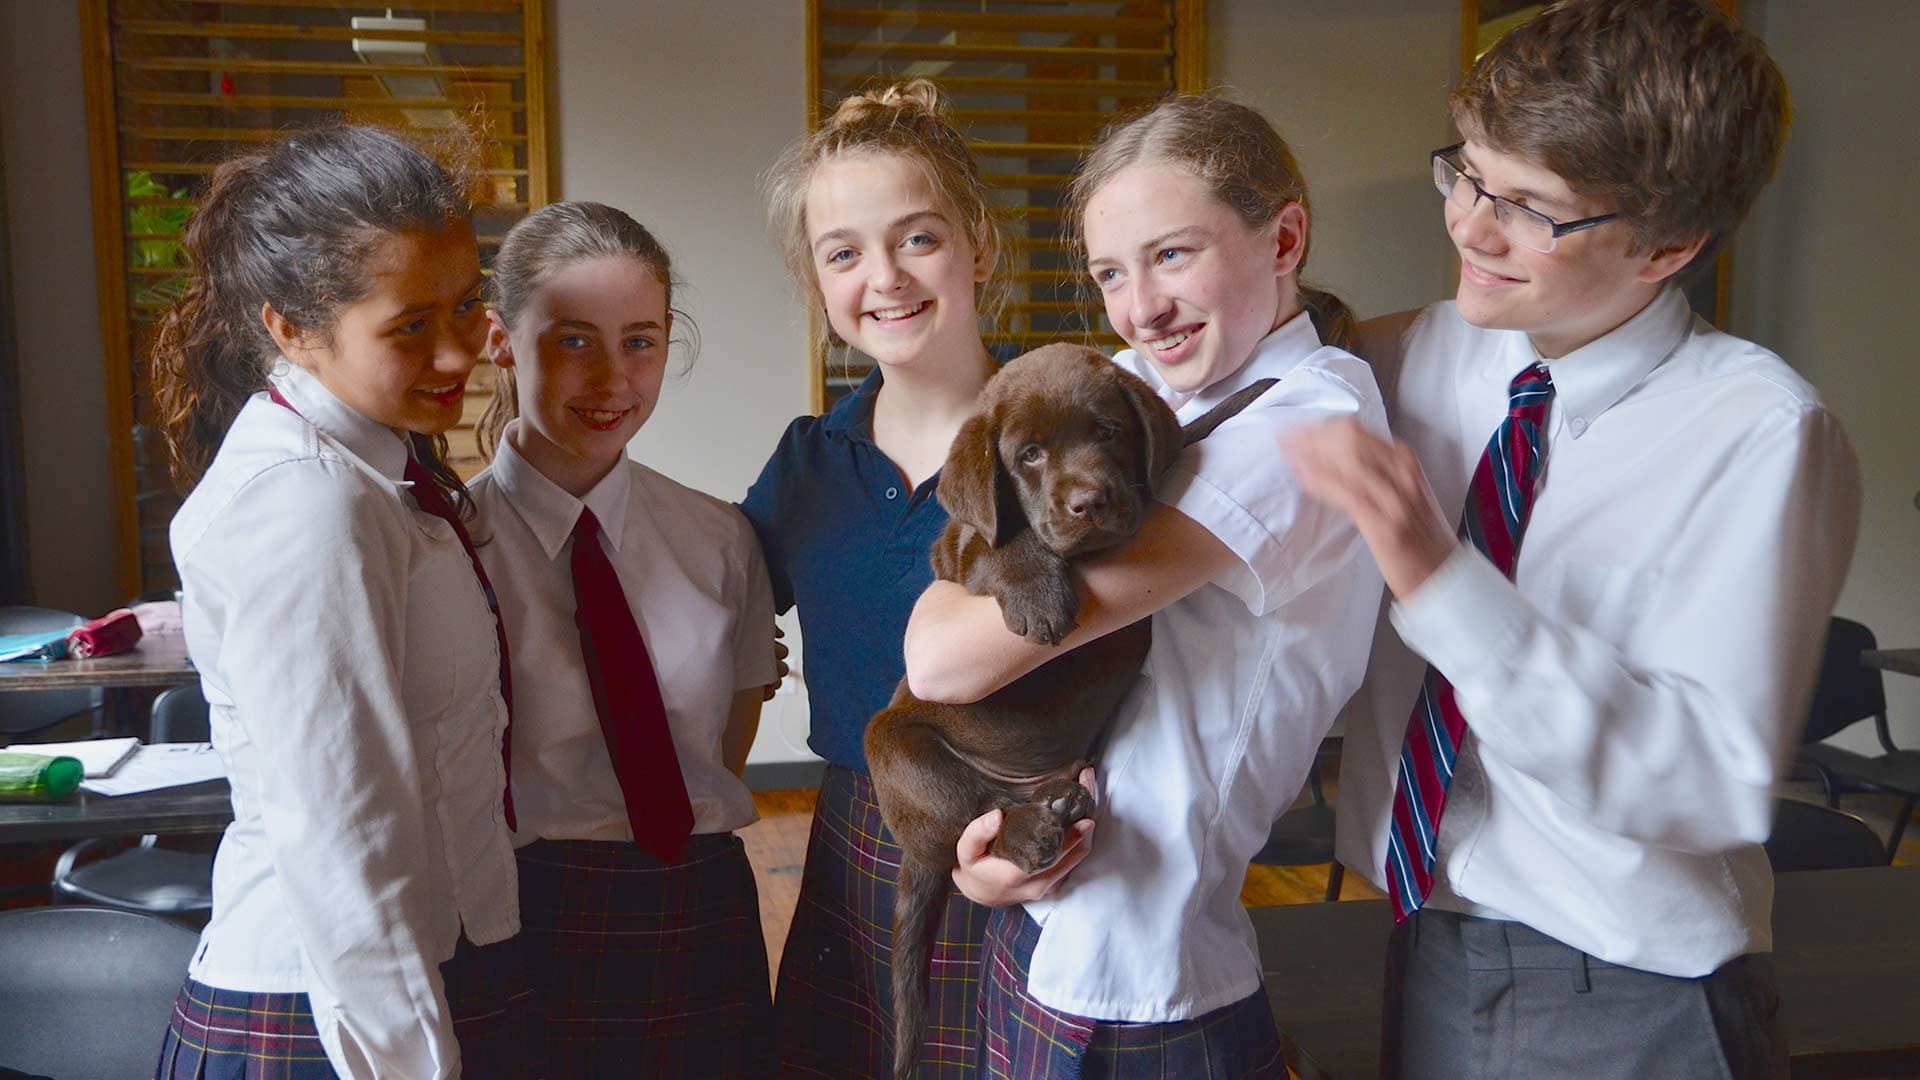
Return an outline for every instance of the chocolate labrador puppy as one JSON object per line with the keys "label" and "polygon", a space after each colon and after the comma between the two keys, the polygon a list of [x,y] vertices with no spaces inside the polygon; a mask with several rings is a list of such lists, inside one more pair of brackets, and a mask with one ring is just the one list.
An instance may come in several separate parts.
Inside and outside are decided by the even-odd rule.
{"label": "chocolate labrador puppy", "polygon": [[[952,519],[932,549],[935,575],[998,600],[1008,629],[1038,643],[1057,644],[1074,628],[1078,598],[1069,560],[1113,546],[1135,533],[1149,505],[1153,483],[1182,450],[1182,431],[1173,413],[1148,385],[1088,347],[1053,343],[1012,360],[986,385],[976,415],[961,426],[943,468],[937,494]],[[864,744],[882,815],[902,851],[894,916],[893,978],[897,1076],[910,1073],[922,1042],[928,965],[960,834],[972,819],[996,807],[1005,814],[991,851],[1032,872],[1054,863],[1069,827],[1092,812],[1092,800],[1077,780],[1096,739],[1133,683],[1150,646],[1150,621],[1142,620],[1053,659],[976,704],[950,705],[919,701],[902,682],[888,708],[871,719]]]}

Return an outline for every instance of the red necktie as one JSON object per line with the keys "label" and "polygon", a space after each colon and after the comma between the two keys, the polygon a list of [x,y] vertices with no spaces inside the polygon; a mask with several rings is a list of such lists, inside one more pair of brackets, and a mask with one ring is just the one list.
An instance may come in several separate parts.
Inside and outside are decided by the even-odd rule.
{"label": "red necktie", "polygon": [[[1389,847],[1385,870],[1397,922],[1405,920],[1424,905],[1432,890],[1440,821],[1467,724],[1455,700],[1453,686],[1430,664],[1403,743],[1388,834]],[[1471,480],[1459,533],[1511,580],[1543,465],[1543,433],[1555,388],[1545,365],[1532,365],[1515,375],[1509,386],[1509,413],[1492,436]]]}
{"label": "red necktie", "polygon": [[571,566],[576,596],[576,622],[598,719],[623,796],[635,843],[670,864],[682,856],[693,825],[693,815],[672,739],[664,702],[645,644],[615,572],[599,542],[600,526],[592,512],[584,507],[573,533]]}
{"label": "red necktie", "polygon": [[[506,783],[503,793],[504,818],[509,830],[518,830],[511,792],[511,746],[512,702],[507,637],[496,596],[469,534],[458,512],[436,485],[425,468],[409,455],[402,477],[412,485],[412,493],[419,509],[439,517],[450,524],[469,559],[494,620],[499,654],[499,682],[508,720],[502,739],[503,771]],[[274,386],[268,388],[270,400],[299,416],[299,412]]]}

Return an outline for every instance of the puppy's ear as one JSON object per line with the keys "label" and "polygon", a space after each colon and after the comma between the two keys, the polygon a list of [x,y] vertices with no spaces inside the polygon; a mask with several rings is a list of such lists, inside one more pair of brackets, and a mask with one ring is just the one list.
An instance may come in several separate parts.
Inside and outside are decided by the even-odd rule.
{"label": "puppy's ear", "polygon": [[1001,461],[998,449],[998,426],[989,410],[969,418],[958,431],[943,466],[936,496],[950,518],[976,529],[995,547],[1001,546],[1026,524],[1011,479]]}
{"label": "puppy's ear", "polygon": [[1141,378],[1114,367],[1113,373],[1119,382],[1119,387],[1138,419],[1141,435],[1144,481],[1150,486],[1156,482],[1159,476],[1177,460],[1183,447],[1183,436],[1178,420],[1171,408]]}

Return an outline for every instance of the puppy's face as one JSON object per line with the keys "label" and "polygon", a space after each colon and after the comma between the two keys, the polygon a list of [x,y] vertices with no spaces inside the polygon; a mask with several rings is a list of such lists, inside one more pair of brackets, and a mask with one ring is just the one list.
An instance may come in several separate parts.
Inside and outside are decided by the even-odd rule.
{"label": "puppy's face", "polygon": [[1179,451],[1180,431],[1171,411],[1144,382],[1118,369],[1094,349],[1052,344],[1013,360],[995,376],[984,394],[981,411],[962,428],[942,477],[939,495],[953,517],[982,531],[997,547],[1025,524],[1048,548],[1068,557],[1114,545],[1139,529],[1154,480]]}

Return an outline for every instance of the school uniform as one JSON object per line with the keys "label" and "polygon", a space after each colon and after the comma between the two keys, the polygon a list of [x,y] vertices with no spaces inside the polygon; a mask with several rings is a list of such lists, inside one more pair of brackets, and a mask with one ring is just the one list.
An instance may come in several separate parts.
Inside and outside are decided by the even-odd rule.
{"label": "school uniform", "polygon": [[[447,972],[478,972],[491,994],[513,982],[510,943],[519,926],[511,845],[504,818],[502,742],[509,714],[500,690],[498,646],[487,596],[453,527],[420,507],[405,478],[409,449],[398,435],[344,405],[307,372],[282,362],[271,380],[285,407],[258,393],[241,409],[212,464],[171,523],[172,548],[183,585],[183,631],[209,705],[212,742],[227,768],[234,813],[213,864],[213,913],[192,959],[158,1065],[159,1076],[462,1076],[463,1015],[476,1039],[500,1032],[510,1012],[484,1019],[502,1000],[463,1002],[444,988]],[[507,1075],[512,1038],[500,1050],[468,1051],[465,1075]]]}
{"label": "school uniform", "polygon": [[[472,484],[489,542],[481,550],[509,631],[516,703],[513,737],[513,782],[524,935],[534,982],[543,1071],[553,1076],[759,1077],[771,1067],[769,976],[753,874],[735,831],[757,818],[750,791],[723,759],[722,741],[735,695],[774,682],[773,611],[764,567],[753,533],[734,508],[625,458],[581,499],[547,479],[513,448],[511,425],[490,468]],[[587,649],[605,653],[612,646],[581,634],[593,598],[582,587],[624,604],[644,654],[593,660],[612,666],[651,665],[670,746],[687,814],[684,849],[636,834],[657,825],[634,776],[618,767],[620,729],[606,729]],[[578,577],[582,544],[594,544],[614,578],[598,586]],[[636,715],[604,716],[608,723],[642,724]]]}
{"label": "school uniform", "polygon": [[[938,474],[911,488],[872,437],[873,406],[883,380],[877,370],[824,416],[794,419],[741,505],[762,543],[779,612],[798,606],[811,717],[808,745],[826,761],[796,910],[782,957],[775,996],[776,1034],[781,1074],[843,1078],[890,1075],[893,1052],[890,971],[894,890],[901,855],[882,821],[862,746],[867,721],[886,706],[904,675],[903,639],[911,608],[933,579],[929,551],[948,519],[935,497]],[[951,891],[931,955],[927,1034],[915,1075],[923,1080],[955,1080],[973,1075],[981,951],[988,911]]]}
{"label": "school uniform", "polygon": [[1100,826],[1089,855],[1050,897],[997,912],[986,959],[984,1075],[1029,1080],[1036,1077],[1286,1077],[1263,989],[1257,941],[1239,897],[1245,870],[1279,816],[1301,790],[1317,747],[1363,673],[1382,580],[1352,523],[1304,493],[1282,462],[1276,440],[1287,429],[1346,415],[1384,433],[1384,409],[1367,364],[1322,342],[1304,313],[1264,337],[1242,368],[1192,396],[1175,393],[1133,349],[1113,361],[1152,385],[1185,423],[1256,380],[1277,379],[1258,399],[1186,452],[1159,484],[1155,498],[1210,530],[1237,558],[1219,577],[1152,616],[1153,643],[1139,680],[1119,710],[1096,768],[1101,778]]}
{"label": "school uniform", "polygon": [[[1477,462],[1516,401],[1517,372],[1552,384],[1537,426],[1542,462],[1510,576],[1466,543],[1426,582],[1379,620],[1368,681],[1348,711],[1338,807],[1340,859],[1415,910],[1393,940],[1385,1050],[1389,1076],[1784,1077],[1786,1062],[1770,965],[1772,873],[1760,844],[1769,832],[1773,790],[1798,739],[1829,615],[1850,560],[1860,506],[1857,464],[1842,431],[1813,390],[1775,355],[1695,318],[1678,289],[1667,289],[1624,325],[1564,357],[1543,361],[1524,332],[1472,327],[1448,301],[1395,321],[1370,355],[1382,369],[1396,431],[1415,449],[1442,508],[1461,514]],[[1422,901],[1391,825],[1413,705],[1435,678],[1450,684],[1466,733],[1453,754],[1443,810],[1413,845],[1433,884]]]}

